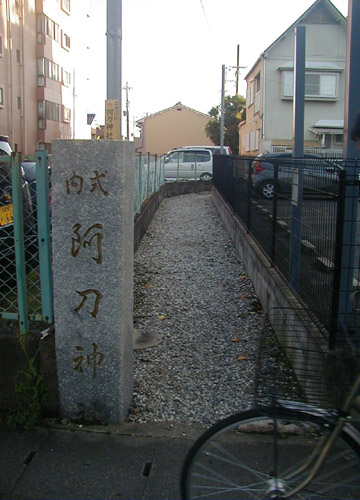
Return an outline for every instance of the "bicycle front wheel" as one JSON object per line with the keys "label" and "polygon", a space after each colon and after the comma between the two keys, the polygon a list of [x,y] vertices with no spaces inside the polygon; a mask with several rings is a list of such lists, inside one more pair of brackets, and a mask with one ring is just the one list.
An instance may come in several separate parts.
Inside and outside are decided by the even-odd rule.
{"label": "bicycle front wheel", "polygon": [[214,425],[199,438],[190,450],[183,466],[181,480],[181,492],[183,500],[198,499],[226,500],[231,499],[237,500],[293,498],[311,500],[328,499],[360,499],[360,451],[358,446],[345,430],[335,444],[314,479],[299,492],[292,495],[293,490],[302,483],[311,470],[315,460],[322,448],[326,437],[331,430],[327,422],[320,418],[295,411],[278,408],[252,410],[234,415]]}

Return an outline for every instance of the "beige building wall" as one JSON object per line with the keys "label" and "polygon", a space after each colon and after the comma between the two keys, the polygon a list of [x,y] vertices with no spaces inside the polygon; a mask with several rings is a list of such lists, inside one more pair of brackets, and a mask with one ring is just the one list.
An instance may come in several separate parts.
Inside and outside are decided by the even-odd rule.
{"label": "beige building wall", "polygon": [[[71,48],[65,46],[65,34],[71,41],[70,14],[67,8],[70,3],[65,0],[1,0],[0,6],[0,134],[9,136],[9,141],[13,149],[26,154],[34,154],[37,149],[47,149],[51,152],[51,142],[53,138],[71,138],[72,83],[65,82],[64,70],[72,74]],[[47,116],[39,125],[38,101],[49,101],[58,107],[58,121]],[[54,39],[46,33],[39,33],[39,23],[36,16],[42,14],[58,26],[58,41]],[[59,67],[57,80],[48,74],[44,74],[40,80],[38,58],[45,58]]]}
{"label": "beige building wall", "polygon": [[178,103],[174,106],[165,110],[145,118],[139,122],[142,128],[141,137],[135,141],[136,151],[140,153],[163,154],[174,148],[190,145],[213,145],[213,142],[206,136],[205,127],[211,117]]}
{"label": "beige building wall", "polygon": [[34,0],[16,2],[11,0],[4,0],[0,5],[0,33],[2,50],[0,54],[0,86],[2,98],[0,106],[0,134],[9,136],[10,143],[13,149],[26,152],[31,152],[31,145],[36,143],[37,128],[36,123],[36,43],[36,27],[35,4]]}
{"label": "beige building wall", "polygon": [[261,58],[248,75],[247,82],[246,107],[246,120],[239,125],[239,147],[240,155],[254,155],[258,154],[260,143],[262,136],[263,119],[264,71],[264,60]]}

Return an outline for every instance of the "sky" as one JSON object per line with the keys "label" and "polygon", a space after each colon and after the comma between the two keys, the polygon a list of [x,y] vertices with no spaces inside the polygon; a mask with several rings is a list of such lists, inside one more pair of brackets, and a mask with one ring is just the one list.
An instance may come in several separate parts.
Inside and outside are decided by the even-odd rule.
{"label": "sky", "polygon": [[[245,96],[246,88],[244,78],[262,52],[308,9],[315,0],[180,0],[122,0],[122,78],[123,88],[128,81],[130,109],[130,134],[137,130],[133,123],[147,114],[152,114],[172,106],[179,102],[202,113],[208,113],[212,107],[218,105],[221,99],[222,65],[226,65],[226,94],[235,95],[235,67],[237,63],[237,45],[240,47],[240,62],[239,93]],[[94,11],[92,29],[97,33],[89,52],[91,67],[87,81],[89,96],[87,112],[96,113],[95,123],[104,124],[104,102],[106,98],[106,0],[91,0]],[[348,0],[332,0],[335,6],[346,18],[348,9]],[[125,91],[123,91],[123,108],[125,108]],[[123,122],[123,133],[127,130]]]}

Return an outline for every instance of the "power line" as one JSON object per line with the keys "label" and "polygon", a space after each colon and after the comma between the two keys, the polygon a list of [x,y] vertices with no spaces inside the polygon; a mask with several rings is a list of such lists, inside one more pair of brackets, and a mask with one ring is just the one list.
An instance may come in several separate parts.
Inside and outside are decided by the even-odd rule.
{"label": "power line", "polygon": [[208,20],[206,12],[204,7],[203,2],[204,1],[200,0],[200,2],[204,15],[205,18],[208,26],[210,30],[210,25]]}

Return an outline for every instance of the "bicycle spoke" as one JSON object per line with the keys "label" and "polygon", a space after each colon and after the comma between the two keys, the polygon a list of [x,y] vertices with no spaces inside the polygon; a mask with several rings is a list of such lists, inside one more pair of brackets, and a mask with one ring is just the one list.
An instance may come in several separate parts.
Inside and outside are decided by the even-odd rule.
{"label": "bicycle spoke", "polygon": [[[328,430],[321,418],[310,415],[305,419],[304,415],[296,411],[285,409],[279,409],[269,412],[252,410],[225,420],[208,432],[206,439],[199,440],[199,444],[188,460],[183,477],[186,484],[182,491],[188,491],[184,497],[188,500],[195,498],[217,500],[241,500],[277,498],[283,497],[298,500],[327,500],[331,499],[352,500],[357,499],[360,481],[360,465],[358,455],[348,436],[349,445],[341,439],[336,442],[311,483],[306,484],[306,480],[327,442],[324,432]],[[277,412],[278,433],[275,440],[271,439],[276,428],[272,414]]]}
{"label": "bicycle spoke", "polygon": [[[214,444],[211,446],[222,452],[224,456],[207,451],[206,454],[209,457],[215,458],[220,460],[221,462],[228,463],[235,466],[250,472],[260,478],[268,479],[269,475],[253,469],[249,467],[237,458],[227,450],[220,448],[220,445]],[[229,456],[229,459],[225,458]]]}

